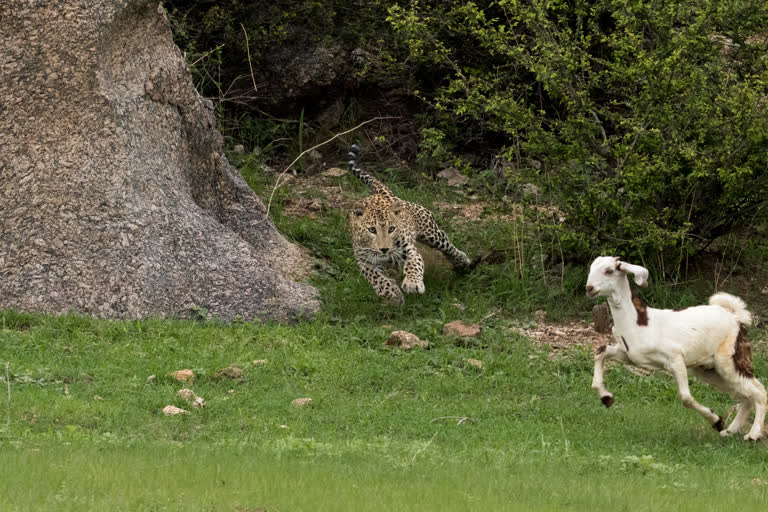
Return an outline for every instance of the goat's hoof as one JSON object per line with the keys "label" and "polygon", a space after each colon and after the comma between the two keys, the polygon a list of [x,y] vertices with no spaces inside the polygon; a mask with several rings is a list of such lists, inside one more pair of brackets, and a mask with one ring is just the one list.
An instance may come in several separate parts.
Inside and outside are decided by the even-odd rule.
{"label": "goat's hoof", "polygon": [[606,395],[601,397],[601,400],[603,404],[607,408],[608,408],[614,403],[614,399],[612,395]]}
{"label": "goat's hoof", "polygon": [[721,437],[729,437],[734,433],[732,432],[731,432],[726,429],[727,430],[722,430],[719,432]]}
{"label": "goat's hoof", "polygon": [[752,434],[748,434],[744,436],[744,440],[752,442],[756,442],[761,439],[762,435],[753,436]]}
{"label": "goat's hoof", "polygon": [[718,419],[713,425],[712,423],[712,428],[713,428],[717,431],[722,433],[724,429],[724,425],[723,418],[719,416],[718,415]]}

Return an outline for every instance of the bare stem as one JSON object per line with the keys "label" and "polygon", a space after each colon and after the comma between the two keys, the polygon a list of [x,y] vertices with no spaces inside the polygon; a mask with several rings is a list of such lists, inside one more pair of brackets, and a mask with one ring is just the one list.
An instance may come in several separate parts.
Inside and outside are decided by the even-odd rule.
{"label": "bare stem", "polygon": [[6,380],[8,397],[7,404],[7,413],[6,430],[9,430],[10,426],[11,408],[11,393],[9,373],[9,362],[6,362],[5,368],[6,370]]}
{"label": "bare stem", "polygon": [[270,211],[274,195],[280,184],[281,178],[306,154],[317,148],[329,143],[339,137],[354,131],[361,127],[374,121],[388,119],[398,119],[400,116],[387,116],[383,117],[376,117],[363,122],[352,128],[336,134],[332,137],[314,146],[303,151],[279,174],[274,185],[269,198],[265,214],[265,220],[268,218]]}
{"label": "bare stem", "polygon": [[257,84],[256,84],[252,66],[252,62],[250,54],[249,44],[249,40],[247,32],[243,24],[241,22],[240,24],[245,36],[248,61],[250,72],[254,89],[254,92],[258,90]]}

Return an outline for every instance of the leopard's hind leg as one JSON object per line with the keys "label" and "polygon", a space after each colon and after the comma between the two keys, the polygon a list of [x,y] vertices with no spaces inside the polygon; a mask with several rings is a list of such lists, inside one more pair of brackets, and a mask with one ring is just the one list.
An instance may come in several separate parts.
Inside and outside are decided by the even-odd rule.
{"label": "leopard's hind leg", "polygon": [[418,232],[417,233],[416,240],[442,252],[455,268],[465,269],[470,266],[470,261],[466,254],[453,245],[444,231],[440,229],[433,217],[432,213],[422,207],[417,206],[414,216],[417,221]]}

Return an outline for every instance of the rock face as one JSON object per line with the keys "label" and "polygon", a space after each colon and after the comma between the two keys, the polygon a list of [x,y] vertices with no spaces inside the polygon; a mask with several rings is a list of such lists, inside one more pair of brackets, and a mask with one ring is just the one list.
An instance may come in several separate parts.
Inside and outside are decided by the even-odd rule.
{"label": "rock face", "polygon": [[292,281],[308,270],[308,257],[296,246],[286,241],[265,216],[265,207],[222,154],[223,142],[210,107],[195,91],[188,68],[172,39],[167,19],[157,0],[2,0],[0,8],[0,308],[57,313],[74,311],[106,317],[188,316],[205,312],[222,319],[259,317],[286,320],[318,309],[314,288]]}

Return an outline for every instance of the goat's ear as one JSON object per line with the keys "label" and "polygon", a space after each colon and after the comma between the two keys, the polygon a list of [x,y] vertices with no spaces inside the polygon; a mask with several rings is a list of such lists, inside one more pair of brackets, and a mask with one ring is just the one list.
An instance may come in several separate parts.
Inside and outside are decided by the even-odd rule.
{"label": "goat's ear", "polygon": [[641,266],[637,265],[630,264],[622,261],[617,261],[616,269],[621,271],[627,274],[633,274],[635,283],[640,286],[646,287],[648,284],[649,271],[645,268]]}

